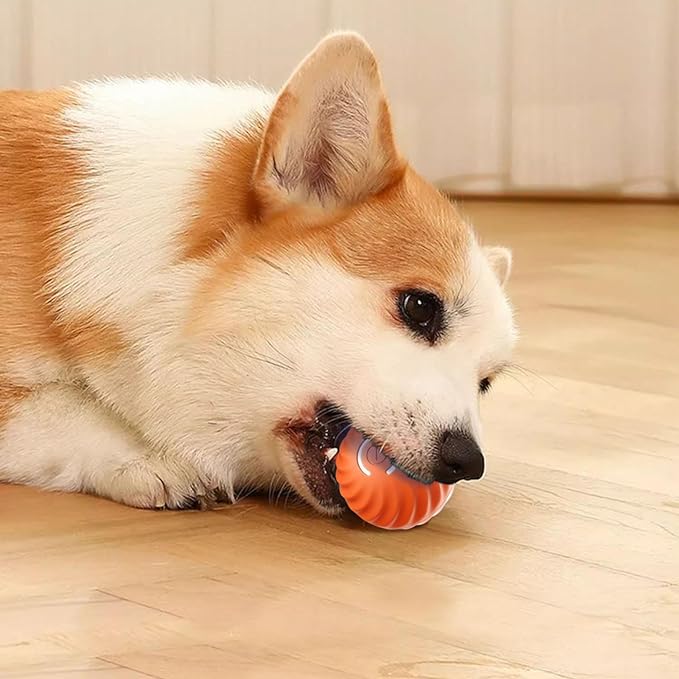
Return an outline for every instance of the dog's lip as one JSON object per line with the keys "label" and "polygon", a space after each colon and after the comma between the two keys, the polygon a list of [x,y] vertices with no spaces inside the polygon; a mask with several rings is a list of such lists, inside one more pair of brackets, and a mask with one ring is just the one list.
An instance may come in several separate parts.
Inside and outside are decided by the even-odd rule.
{"label": "dog's lip", "polygon": [[351,419],[336,405],[327,399],[318,399],[313,406],[305,408],[295,417],[276,428],[276,433],[286,441],[296,470],[295,476],[304,484],[307,492],[320,508],[332,513],[338,513],[347,507],[340,493],[334,475],[334,462],[328,452],[339,446],[343,436],[352,426]]}

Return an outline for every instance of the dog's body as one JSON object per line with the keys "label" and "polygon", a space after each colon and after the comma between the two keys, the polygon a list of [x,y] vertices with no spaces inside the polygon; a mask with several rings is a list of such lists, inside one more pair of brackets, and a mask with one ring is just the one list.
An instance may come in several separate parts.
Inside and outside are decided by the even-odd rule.
{"label": "dog's body", "polygon": [[[322,476],[323,447],[314,443],[319,416],[327,405],[384,444],[401,467],[425,480],[440,477],[439,459],[452,430],[463,431],[465,440],[478,438],[477,386],[507,363],[514,335],[510,309],[501,289],[510,264],[504,249],[483,250],[449,203],[407,166],[393,143],[389,113],[372,53],[358,37],[342,34],[325,40],[295,73],[278,98],[257,88],[157,80],[115,80],[50,93],[0,93],[0,480],[62,490],[90,492],[140,507],[178,506],[219,493],[232,498],[241,489],[288,483],[317,508],[333,513],[341,508]],[[437,307],[436,327],[422,314]]]}

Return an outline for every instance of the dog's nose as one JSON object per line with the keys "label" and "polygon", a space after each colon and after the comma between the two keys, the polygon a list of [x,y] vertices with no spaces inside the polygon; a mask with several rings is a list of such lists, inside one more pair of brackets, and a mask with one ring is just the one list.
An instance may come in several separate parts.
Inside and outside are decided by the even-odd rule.
{"label": "dog's nose", "polygon": [[479,446],[472,436],[464,430],[458,429],[444,430],[439,440],[437,461],[434,468],[434,479],[439,482],[449,484],[462,480],[472,480],[479,479],[483,476],[485,464],[483,455]]}

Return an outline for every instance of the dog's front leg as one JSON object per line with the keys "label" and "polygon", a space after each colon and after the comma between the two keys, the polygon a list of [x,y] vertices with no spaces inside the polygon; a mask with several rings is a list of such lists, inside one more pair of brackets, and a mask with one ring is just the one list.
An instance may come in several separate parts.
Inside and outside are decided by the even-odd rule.
{"label": "dog's front leg", "polygon": [[214,500],[214,492],[208,481],[200,476],[192,466],[171,456],[150,449],[113,414],[104,408],[87,393],[73,385],[51,384],[31,389],[0,383],[0,481],[26,484],[67,492],[85,492],[105,497],[132,506],[146,508],[180,508],[209,505]]}

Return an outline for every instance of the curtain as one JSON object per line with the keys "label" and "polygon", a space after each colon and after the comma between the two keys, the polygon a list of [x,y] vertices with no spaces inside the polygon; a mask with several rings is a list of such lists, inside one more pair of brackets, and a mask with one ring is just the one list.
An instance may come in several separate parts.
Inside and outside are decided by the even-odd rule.
{"label": "curtain", "polygon": [[325,32],[338,27],[362,31],[378,53],[393,109],[398,137],[403,150],[421,172],[445,188],[462,193],[590,193],[625,196],[679,196],[679,0],[286,0],[143,0],[0,0],[0,87],[43,87],[106,75],[174,74],[236,80],[253,79],[275,89],[280,86],[296,63]]}

